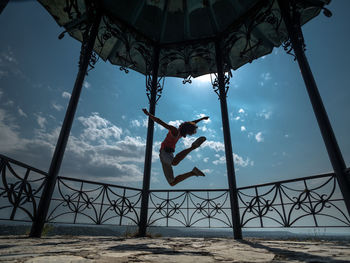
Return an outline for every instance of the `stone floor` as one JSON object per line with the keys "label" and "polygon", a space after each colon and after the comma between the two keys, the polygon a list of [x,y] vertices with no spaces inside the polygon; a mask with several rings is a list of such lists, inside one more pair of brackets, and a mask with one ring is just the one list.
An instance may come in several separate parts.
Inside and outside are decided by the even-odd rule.
{"label": "stone floor", "polygon": [[200,263],[215,262],[350,262],[350,241],[339,241],[305,240],[301,241],[293,240],[266,240],[249,238],[241,241],[237,241],[230,238],[134,238],[79,236],[56,236],[37,239],[32,239],[22,236],[0,236],[0,262],[19,262],[34,263],[60,262],[64,263],[93,262],[170,262],[196,262]]}

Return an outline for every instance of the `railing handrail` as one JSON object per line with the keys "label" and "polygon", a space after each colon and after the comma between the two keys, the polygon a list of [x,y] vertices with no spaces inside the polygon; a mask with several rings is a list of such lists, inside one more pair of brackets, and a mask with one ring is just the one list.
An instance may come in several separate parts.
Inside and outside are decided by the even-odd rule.
{"label": "railing handrail", "polygon": [[268,183],[259,184],[250,186],[240,187],[236,189],[238,190],[242,190],[250,188],[261,187],[273,185],[278,184],[282,184],[294,182],[298,181],[314,179],[326,177],[333,176],[336,174],[333,172],[328,172],[330,173],[325,173],[311,176],[307,177],[302,177],[293,179],[289,179],[285,180],[272,182]]}
{"label": "railing handrail", "polygon": [[24,163],[11,158],[3,155],[1,153],[0,155],[0,159],[4,159],[8,161],[10,161],[10,162],[23,167],[31,170],[46,176],[48,176],[48,173],[36,168],[31,166]]}
{"label": "railing handrail", "polygon": [[122,188],[125,189],[138,191],[142,191],[142,189],[130,187],[117,185],[105,183],[97,182],[96,181],[84,180],[76,178],[66,177],[62,176],[58,176],[58,179],[62,179],[72,181],[78,182],[82,182],[92,184],[96,184],[108,187]]}
{"label": "railing handrail", "polygon": [[[278,184],[282,184],[294,182],[298,181],[314,179],[326,177],[330,176],[334,176],[336,174],[333,172],[329,172],[327,173],[319,174],[307,177],[302,177],[293,179],[289,179],[280,181],[276,181],[267,183],[252,185],[250,186],[238,187],[237,190],[243,190],[251,188],[261,187],[273,185]],[[205,191],[209,192],[228,191],[229,187],[224,189],[153,189],[149,190],[150,193],[155,192],[198,192]],[[84,182],[92,184],[97,184],[112,187],[130,189],[128,190],[143,191],[139,188],[129,187],[112,184],[97,182],[93,181],[67,177],[59,176],[61,179],[74,181],[79,182]],[[38,169],[19,161],[15,160],[4,155],[0,154],[0,158],[7,160],[15,164],[26,168],[41,174],[48,176],[48,173]],[[346,168],[346,172],[350,172],[350,167]]]}

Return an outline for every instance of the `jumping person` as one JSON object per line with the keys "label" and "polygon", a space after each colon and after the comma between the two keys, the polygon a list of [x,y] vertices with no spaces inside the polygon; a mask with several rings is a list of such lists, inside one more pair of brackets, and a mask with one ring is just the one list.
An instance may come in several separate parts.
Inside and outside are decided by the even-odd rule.
{"label": "jumping person", "polygon": [[167,129],[168,133],[161,145],[160,154],[159,154],[165,176],[168,182],[172,186],[174,186],[180,182],[192,176],[204,176],[206,175],[195,166],[192,171],[174,177],[173,168],[171,167],[177,165],[192,151],[198,148],[206,139],[204,136],[200,137],[192,143],[191,147],[184,150],[180,152],[174,157],[175,147],[177,142],[181,137],[185,137],[188,135],[192,135],[196,133],[198,127],[196,124],[201,121],[209,119],[208,116],[192,121],[182,123],[178,128],[175,127],[164,122],[160,119],[149,113],[146,109],[142,109],[145,114],[155,122]]}

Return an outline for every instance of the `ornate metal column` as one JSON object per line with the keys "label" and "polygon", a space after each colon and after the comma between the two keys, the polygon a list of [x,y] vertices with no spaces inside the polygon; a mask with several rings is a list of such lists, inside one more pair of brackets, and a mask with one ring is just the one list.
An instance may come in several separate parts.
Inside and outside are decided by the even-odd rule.
{"label": "ornate metal column", "polygon": [[[151,167],[152,157],[153,137],[154,129],[154,121],[149,118],[148,121],[148,126],[146,147],[144,169],[143,187],[142,192],[141,209],[139,227],[139,236],[145,236],[146,234],[147,223],[148,213],[149,193],[150,183]],[[146,86],[147,94],[149,101],[150,105],[149,109],[149,113],[153,115],[155,114],[155,108],[156,104],[160,97],[162,91],[162,87],[158,79],[159,59],[159,55],[160,51],[159,47],[154,47],[153,53],[152,64],[152,76],[146,76]]]}
{"label": "ornate metal column", "polygon": [[213,84],[214,91],[218,94],[220,100],[222,120],[225,149],[227,171],[230,196],[231,211],[234,234],[234,239],[242,239],[242,232],[240,222],[240,217],[238,201],[238,194],[236,184],[235,172],[234,167],[232,146],[230,133],[228,113],[227,106],[226,97],[228,89],[229,77],[225,76],[224,72],[223,61],[222,49],[220,45],[220,41],[219,40],[215,42],[215,50],[217,69],[217,77]]}
{"label": "ornate metal column", "polygon": [[8,0],[0,0],[0,15],[8,3],[10,1]]}
{"label": "ornate metal column", "polygon": [[86,29],[84,34],[79,63],[79,70],[72,93],[65,117],[51,163],[46,181],[35,218],[31,230],[30,237],[41,237],[42,230],[45,222],[55,185],[62,161],[69,135],[72,125],[77,106],[83,83],[90,61],[92,54],[94,44],[97,36],[102,14],[95,6],[91,11],[91,20],[87,21]]}
{"label": "ornate metal column", "polygon": [[[278,0],[282,16],[289,35],[290,41],[300,68],[307,90],[323,139],[326,146],[329,157],[338,181],[339,187],[343,195],[347,210],[350,216],[350,183],[346,173],[346,166],[340,150],[335,136],[316,84],[316,83],[304,52],[304,40],[300,23],[300,15],[296,8],[295,1],[285,0]],[[329,16],[332,14],[326,9],[325,15]]]}

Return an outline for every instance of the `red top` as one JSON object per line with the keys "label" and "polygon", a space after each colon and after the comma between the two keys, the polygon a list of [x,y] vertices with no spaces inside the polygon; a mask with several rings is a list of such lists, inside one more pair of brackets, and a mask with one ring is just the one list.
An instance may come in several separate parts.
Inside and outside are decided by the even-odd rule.
{"label": "red top", "polygon": [[177,142],[181,137],[180,132],[178,132],[178,136],[174,136],[171,132],[170,129],[166,137],[163,142],[162,141],[161,148],[159,149],[164,149],[166,147],[171,148],[175,150],[175,146]]}

